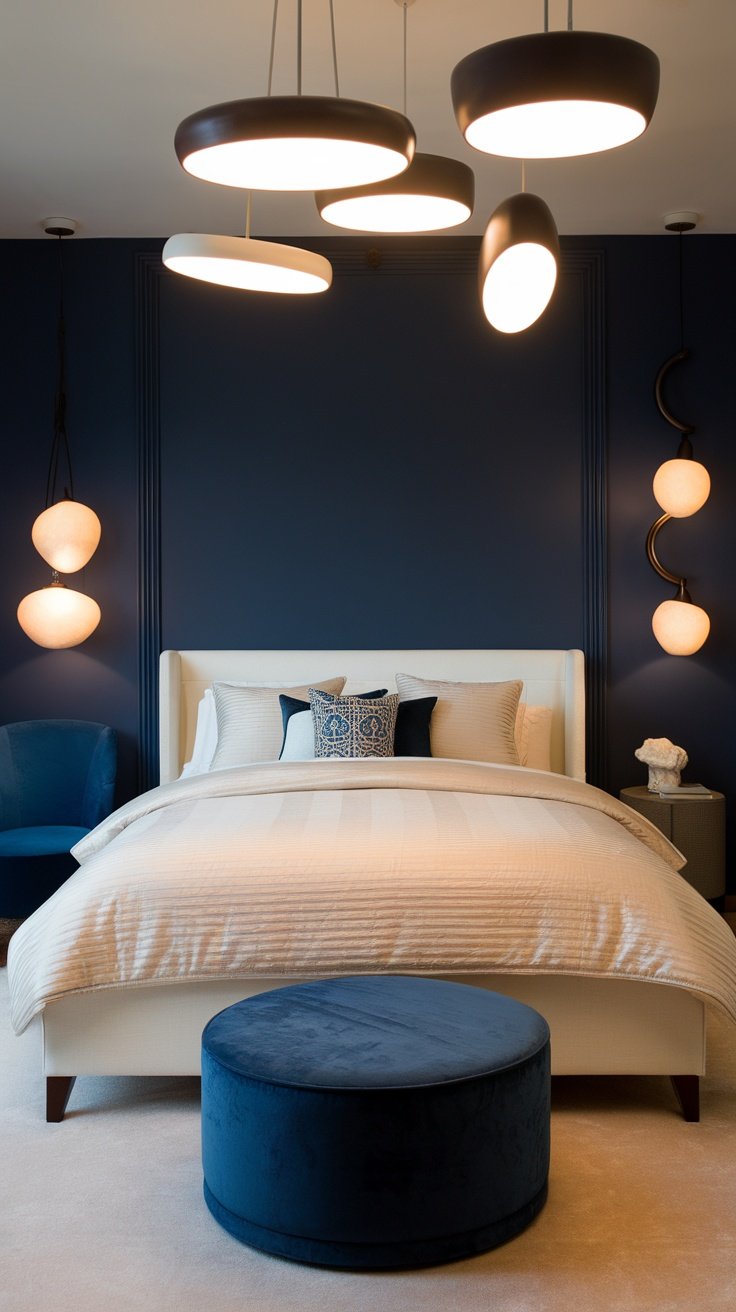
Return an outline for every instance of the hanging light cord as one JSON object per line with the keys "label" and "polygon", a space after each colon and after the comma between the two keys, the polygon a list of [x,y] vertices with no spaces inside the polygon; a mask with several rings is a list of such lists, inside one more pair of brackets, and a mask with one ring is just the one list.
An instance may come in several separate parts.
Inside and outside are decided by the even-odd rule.
{"label": "hanging light cord", "polygon": [[523,158],[521,161],[521,187],[522,193],[526,193],[526,162]]}
{"label": "hanging light cord", "polygon": [[279,0],[274,0],[269,65],[267,94],[270,98],[272,92],[273,72],[274,62],[278,7]]}
{"label": "hanging light cord", "polygon": [[59,311],[57,337],[58,359],[57,385],[54,403],[53,433],[46,487],[46,509],[55,501],[60,459],[66,463],[68,479],[68,485],[64,485],[64,497],[74,499],[73,475],[66,423],[65,337],[63,262],[61,248],[62,235],[59,235]]}
{"label": "hanging light cord", "polygon": [[[302,0],[297,0],[297,94],[301,96],[302,92],[303,37],[303,5]],[[279,0],[274,0],[269,60],[267,91],[268,96],[272,96],[273,76]],[[336,97],[340,97],[334,10],[334,0],[329,0],[330,23],[335,93]]]}
{"label": "hanging light cord", "polygon": [[683,288],[683,230],[681,229],[678,235],[678,261],[679,283],[679,311],[680,333],[680,350],[684,351],[685,347],[684,328],[684,311]]}
{"label": "hanging light cord", "polygon": [[[568,0],[567,9],[567,31],[573,31],[573,0]],[[549,0],[544,0],[544,32],[549,32]]]}
{"label": "hanging light cord", "polygon": [[330,0],[329,6],[330,14],[331,35],[333,63],[335,90],[335,95],[339,98],[340,94],[339,85],[337,51],[334,12],[334,5],[333,0]]}
{"label": "hanging light cord", "polygon": [[252,191],[248,189],[246,207],[246,214],[245,235],[246,239],[250,240],[251,224],[252,198]]}
{"label": "hanging light cord", "polygon": [[403,112],[406,117],[407,111],[407,15],[408,7],[407,0],[404,0],[403,7]]}

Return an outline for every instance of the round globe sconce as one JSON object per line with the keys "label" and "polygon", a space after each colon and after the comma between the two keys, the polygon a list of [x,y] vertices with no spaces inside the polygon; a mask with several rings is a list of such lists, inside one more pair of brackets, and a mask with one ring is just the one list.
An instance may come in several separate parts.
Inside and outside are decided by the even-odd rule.
{"label": "round globe sconce", "polygon": [[546,203],[538,196],[528,192],[521,192],[503,201],[491,216],[482,241],[479,265],[479,290],[484,314],[493,327],[504,333],[517,333],[531,326],[543,313],[550,301],[556,284],[560,253],[559,240],[554,219]]}
{"label": "round globe sconce", "polygon": [[652,627],[655,637],[662,648],[669,654],[685,656],[694,654],[703,646],[710,632],[710,620],[706,611],[691,602],[685,589],[684,596],[662,602],[656,609],[652,618]]}
{"label": "round globe sconce", "polygon": [[655,473],[653,481],[653,493],[658,504],[666,513],[675,518],[687,517],[697,512],[707,501],[711,488],[710,476],[706,468],[697,460],[677,457],[664,462]]}
{"label": "round globe sconce", "polygon": [[45,648],[56,649],[70,648],[84,642],[95,630],[100,622],[101,612],[98,603],[91,597],[68,588],[60,582],[54,581],[50,585],[24,596],[17,609],[17,618],[21,628],[32,641]]}
{"label": "round globe sconce", "polygon": [[600,152],[626,144],[642,134],[652,117],[658,97],[660,70],[658,58],[648,47],[624,37],[604,33],[568,30],[523,35],[491,44],[466,56],[454,69],[451,80],[453,106],[460,131],[471,146],[485,153],[518,158],[562,158]]}

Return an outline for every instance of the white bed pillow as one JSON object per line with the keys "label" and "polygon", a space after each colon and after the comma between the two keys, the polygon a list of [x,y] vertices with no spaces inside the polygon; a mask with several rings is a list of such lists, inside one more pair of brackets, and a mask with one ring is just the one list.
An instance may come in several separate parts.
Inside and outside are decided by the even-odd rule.
{"label": "white bed pillow", "polygon": [[523,684],[521,680],[492,683],[466,683],[425,679],[397,672],[396,681],[401,700],[435,695],[438,699],[431,719],[430,738],[433,757],[482,761],[499,764],[518,765],[520,761],[514,734],[518,706]]}
{"label": "white bed pillow", "polygon": [[307,700],[310,686],[335,695],[340,693],[345,683],[345,676],[337,676],[327,680],[289,687],[245,686],[222,682],[214,682],[213,689],[217,726],[217,746],[210,765],[212,770],[251,763],[278,759],[283,737],[283,728],[279,697],[283,694]]}
{"label": "white bed pillow", "polygon": [[530,705],[520,703],[517,711],[515,729],[515,738],[520,764],[528,768],[551,771],[551,744],[552,712],[551,708],[543,705]]}

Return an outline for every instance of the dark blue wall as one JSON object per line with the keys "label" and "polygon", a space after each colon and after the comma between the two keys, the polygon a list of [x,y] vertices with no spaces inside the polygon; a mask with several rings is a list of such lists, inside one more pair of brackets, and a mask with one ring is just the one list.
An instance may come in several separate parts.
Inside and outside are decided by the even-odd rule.
{"label": "dark blue wall", "polygon": [[[654,408],[653,381],[660,363],[678,347],[676,237],[576,239],[564,242],[569,267],[547,316],[529,334],[506,340],[487,328],[477,304],[467,238],[422,243],[380,241],[383,263],[376,271],[363,259],[368,243],[347,239],[330,245],[353,258],[338,264],[334,287],[325,297],[262,301],[164,275],[158,279],[160,468],[160,637],[163,646],[585,646],[591,605],[583,487],[591,424],[586,402],[590,329],[576,257],[604,258],[605,408],[608,460],[608,577],[600,628],[609,630],[606,762],[610,789],[645,779],[632,753],[644,736],[669,736],[689,749],[693,776],[734,794],[736,709],[731,563],[735,559],[732,367],[736,349],[736,238],[694,235],[685,239],[686,336],[693,358],[671,375],[667,393],[673,409],[696,425],[696,451],[714,476],[712,499],[695,518],[666,526],[659,542],[669,568],[688,574],[694,598],[712,614],[712,637],[695,658],[668,658],[650,634],[650,613],[671,591],[646,564],[643,538],[658,512],[651,493],[651,473],[676,447],[675,436]],[[141,385],[137,362],[136,259],[159,242],[79,241],[66,244],[70,427],[77,495],[97,508],[103,523],[103,541],[80,583],[103,607],[101,628],[81,649],[49,653],[33,646],[14,621],[18,599],[47,580],[46,570],[30,543],[30,525],[43,503],[54,381],[57,252],[50,241],[0,243],[5,474],[1,495],[0,714],[5,721],[48,714],[99,719],[115,725],[122,735],[121,797],[135,790],[139,716],[139,429]]]}

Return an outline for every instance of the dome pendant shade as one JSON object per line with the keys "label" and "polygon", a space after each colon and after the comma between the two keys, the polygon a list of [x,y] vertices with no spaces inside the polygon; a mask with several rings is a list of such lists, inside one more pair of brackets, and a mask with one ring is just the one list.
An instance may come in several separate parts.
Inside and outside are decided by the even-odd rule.
{"label": "dome pendant shade", "polygon": [[687,517],[697,512],[705,503],[710,493],[711,483],[707,469],[700,463],[694,459],[678,457],[663,463],[656,472],[653,481],[653,490],[656,501],[665,512],[675,518]]}
{"label": "dome pendant shade", "polygon": [[491,216],[482,241],[479,266],[479,288],[484,314],[493,327],[505,333],[514,333],[525,330],[540,317],[550,301],[556,282],[560,251],[556,226],[550,209],[541,198],[531,193],[523,192],[504,200]]}
{"label": "dome pendant shade", "polygon": [[53,583],[22,598],[17,610],[18,622],[28,637],[39,646],[52,649],[70,648],[86,640],[96,628],[101,618],[100,607],[94,599],[86,595],[70,589],[60,583]]}
{"label": "dome pendant shade", "polygon": [[656,609],[652,618],[652,627],[655,637],[662,648],[671,655],[692,655],[704,645],[710,630],[710,620],[706,611],[689,601],[672,599],[662,602]]}
{"label": "dome pendant shade", "polygon": [[472,213],[474,202],[474,174],[466,164],[451,158],[417,152],[408,168],[397,176],[369,186],[318,192],[315,199],[322,219],[338,226],[355,230],[391,233],[433,231],[455,226],[466,221]]}
{"label": "dome pendant shade", "polygon": [[243,290],[291,294],[310,294],[328,290],[332,280],[332,268],[328,260],[318,253],[283,244],[249,238],[187,233],[174,235],[165,244],[162,257],[165,265],[173,271],[198,280]]}
{"label": "dome pendant shade", "polygon": [[174,149],[185,171],[206,181],[253,190],[305,191],[370,184],[402,172],[413,159],[416,141],[412,125],[402,113],[379,105],[336,97],[306,96],[274,96],[226,102],[200,110],[181,122],[176,132]]}
{"label": "dome pendant shade", "polygon": [[82,503],[69,499],[55,503],[40,514],[33,524],[31,533],[33,545],[45,561],[54,569],[65,574],[73,573],[84,567],[92,557],[99,543],[101,535],[101,526],[99,518],[93,510]]}
{"label": "dome pendant shade", "polygon": [[485,153],[518,158],[561,158],[599,152],[625,144],[639,136],[647,127],[656,106],[659,87],[659,59],[648,47],[623,37],[596,32],[557,31],[520,36],[489,45],[466,56],[454,69],[451,82],[453,104],[459,128],[470,145]]}

